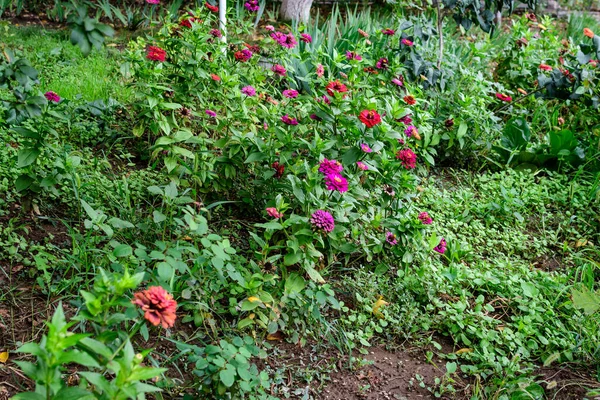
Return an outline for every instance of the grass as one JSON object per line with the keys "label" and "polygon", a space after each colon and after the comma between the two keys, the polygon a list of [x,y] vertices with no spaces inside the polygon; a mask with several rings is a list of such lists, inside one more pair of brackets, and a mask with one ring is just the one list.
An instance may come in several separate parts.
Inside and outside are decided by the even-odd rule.
{"label": "grass", "polygon": [[23,50],[28,56],[34,67],[40,71],[40,81],[42,91],[54,91],[62,97],[74,99],[80,96],[83,100],[90,101],[112,98],[124,104],[132,100],[132,91],[123,85],[119,73],[119,59],[117,50],[114,43],[99,50],[93,50],[89,57],[84,58],[78,48],[70,44],[67,30],[43,29],[36,27],[17,27],[8,25],[4,26],[0,25],[4,46],[17,48]]}

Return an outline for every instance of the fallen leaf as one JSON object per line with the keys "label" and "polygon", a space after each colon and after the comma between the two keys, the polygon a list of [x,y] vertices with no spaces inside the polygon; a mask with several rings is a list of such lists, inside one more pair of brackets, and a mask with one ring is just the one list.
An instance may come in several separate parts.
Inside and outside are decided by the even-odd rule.
{"label": "fallen leaf", "polygon": [[473,349],[469,348],[462,348],[455,352],[455,354],[471,353],[472,351],[473,353]]}
{"label": "fallen leaf", "polygon": [[9,357],[9,353],[7,352],[1,352],[0,355],[0,363],[6,363]]}
{"label": "fallen leaf", "polygon": [[381,307],[389,304],[388,302],[384,301],[382,296],[379,296],[379,298],[375,303],[372,309],[373,314],[379,318],[383,318],[383,314],[379,311]]}
{"label": "fallen leaf", "polygon": [[281,331],[277,331],[276,333],[270,334],[267,335],[267,340],[272,341],[280,341],[284,339],[284,335]]}

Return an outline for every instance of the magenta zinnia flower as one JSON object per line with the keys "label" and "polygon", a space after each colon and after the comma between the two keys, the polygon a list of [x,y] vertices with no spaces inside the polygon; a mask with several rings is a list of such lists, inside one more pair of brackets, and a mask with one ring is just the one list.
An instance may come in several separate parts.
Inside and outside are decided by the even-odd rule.
{"label": "magenta zinnia flower", "polygon": [[376,66],[377,69],[382,69],[387,70],[389,66],[389,62],[388,59],[383,57],[384,58],[381,58],[377,61]]}
{"label": "magenta zinnia flower", "polygon": [[388,28],[381,30],[381,32],[382,34],[391,36],[395,34],[396,33],[395,30]]}
{"label": "magenta zinnia flower", "polygon": [[367,165],[364,163],[360,161],[359,161],[356,163],[358,168],[364,171],[364,170],[368,170],[369,169]]}
{"label": "magenta zinnia flower", "polygon": [[241,89],[241,92],[247,96],[252,97],[256,95],[256,91],[254,87],[252,86],[246,86]]}
{"label": "magenta zinnia flower", "polygon": [[290,33],[286,34],[279,32],[273,32],[270,36],[278,43],[282,46],[287,48],[290,49],[294,48],[296,46],[297,42],[294,36]]}
{"label": "magenta zinnia flower", "polygon": [[325,158],[320,164],[319,169],[318,171],[325,175],[338,174],[342,173],[343,167],[342,165],[339,161],[335,160],[329,160]]}
{"label": "magenta zinnia flower", "polygon": [[282,65],[276,64],[272,66],[271,70],[276,74],[281,76],[285,76],[287,71],[286,70]]}
{"label": "magenta zinnia flower", "polygon": [[205,110],[205,112],[209,117],[213,117],[213,118],[217,116],[216,112],[215,112],[211,110]]}
{"label": "magenta zinnia flower", "polygon": [[298,122],[296,118],[289,117],[287,114],[281,117],[281,121],[288,125],[298,125]]}
{"label": "magenta zinnia flower", "polygon": [[360,145],[362,151],[366,153],[371,153],[372,151],[368,144],[364,143]]}
{"label": "magenta zinnia flower", "polygon": [[49,91],[44,94],[45,97],[48,101],[57,103],[61,100],[60,96],[56,93],[52,91]]}
{"label": "magenta zinnia flower", "polygon": [[286,89],[288,90],[284,90],[282,94],[283,94],[284,97],[291,98],[295,98],[298,96],[299,92],[293,89]]}
{"label": "magenta zinnia flower", "polygon": [[160,0],[147,0],[145,1],[149,4],[157,5],[155,4],[160,4]]}
{"label": "magenta zinnia flower", "polygon": [[163,328],[169,328],[174,325],[176,318],[176,311],[177,303],[169,293],[163,288],[159,286],[153,286],[146,290],[134,294],[133,304],[141,308],[144,312],[144,318],[155,326],[162,325]]}
{"label": "magenta zinnia flower", "polygon": [[409,137],[413,136],[414,135],[418,135],[418,131],[416,127],[414,125],[410,125],[405,129],[404,133]]}
{"label": "magenta zinnia flower", "polygon": [[438,245],[433,250],[441,254],[444,254],[446,250],[447,244],[445,239],[443,238],[442,238]]}
{"label": "magenta zinnia flower", "polygon": [[335,225],[334,219],[332,215],[328,212],[324,210],[316,210],[311,216],[310,221],[314,228],[318,230],[322,230],[328,233],[334,229]]}
{"label": "magenta zinnia flower", "polygon": [[279,212],[276,208],[272,207],[267,207],[266,210],[269,216],[273,217],[278,219],[283,217],[283,213]]}
{"label": "magenta zinnia flower", "polygon": [[432,219],[427,212],[420,212],[418,216],[418,218],[424,225],[428,225],[432,224],[433,220]]}
{"label": "magenta zinnia flower", "polygon": [[348,183],[345,178],[338,174],[330,174],[325,176],[325,184],[327,189],[332,191],[336,190],[340,192],[346,192],[348,189]]}
{"label": "magenta zinnia flower", "polygon": [[302,33],[301,35],[300,33],[300,40],[306,43],[312,43],[312,39],[311,35],[306,33]]}
{"label": "magenta zinnia flower", "polygon": [[395,78],[391,80],[391,82],[400,87],[404,86],[403,85],[403,82],[400,80],[396,78]]}
{"label": "magenta zinnia flower", "polygon": [[412,47],[414,43],[410,40],[406,38],[403,38],[401,41],[402,44],[409,47]]}
{"label": "magenta zinnia flower", "polygon": [[361,61],[362,59],[362,57],[358,54],[355,52],[351,51],[347,51],[346,54],[347,61],[348,60],[354,60]]}
{"label": "magenta zinnia flower", "polygon": [[386,238],[386,242],[390,245],[393,246],[397,244],[398,242],[396,235],[389,231],[385,233]]}
{"label": "magenta zinnia flower", "polygon": [[416,161],[417,157],[415,153],[410,149],[405,149],[399,150],[395,157],[401,161],[404,168],[409,169],[414,169],[416,166]]}
{"label": "magenta zinnia flower", "polygon": [[251,12],[255,12],[259,10],[259,7],[258,0],[248,0],[244,5],[244,6],[247,10]]}

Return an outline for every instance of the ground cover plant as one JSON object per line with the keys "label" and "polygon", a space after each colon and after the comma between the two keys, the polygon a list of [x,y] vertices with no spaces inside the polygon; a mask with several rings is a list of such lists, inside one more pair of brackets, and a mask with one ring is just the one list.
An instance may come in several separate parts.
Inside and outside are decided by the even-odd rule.
{"label": "ground cover plant", "polygon": [[[593,398],[599,394],[600,293],[598,288],[600,175],[598,171],[597,65],[599,29],[589,21],[571,20],[568,25],[534,14],[509,19],[492,35],[446,19],[440,24],[440,9],[335,10],[326,18],[303,24],[282,25],[257,1],[232,6],[227,32],[218,24],[218,7],[210,3],[166,8],[147,1],[136,33],[93,33],[111,21],[106,15],[72,11],[71,30],[86,30],[76,41],[68,31],[3,24],[0,92],[0,216],[0,396],[18,399],[239,398],[355,398],[385,396],[487,399]],[[384,359],[398,364],[376,374]]]}

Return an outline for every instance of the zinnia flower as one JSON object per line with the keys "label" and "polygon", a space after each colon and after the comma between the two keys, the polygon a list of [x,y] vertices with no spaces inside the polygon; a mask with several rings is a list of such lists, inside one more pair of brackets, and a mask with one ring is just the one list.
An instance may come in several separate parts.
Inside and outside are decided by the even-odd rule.
{"label": "zinnia flower", "polygon": [[287,114],[283,116],[282,115],[281,120],[282,122],[288,125],[298,125],[298,122],[296,118],[289,117]]}
{"label": "zinnia flower", "polygon": [[548,71],[552,71],[553,69],[550,65],[544,64],[543,63],[539,65],[539,68],[542,70]]}
{"label": "zinnia flower", "polygon": [[160,0],[147,0],[145,1],[149,4],[157,5],[155,4],[160,4]]}
{"label": "zinnia flower", "polygon": [[363,68],[363,71],[370,74],[374,74],[377,75],[379,73],[374,67],[371,66]]}
{"label": "zinnia flower", "polygon": [[584,28],[583,31],[584,35],[590,38],[593,38],[595,35],[593,31],[588,28]]}
{"label": "zinnia flower", "polygon": [[274,26],[270,25],[266,25],[265,28],[268,31],[274,32],[275,30]]}
{"label": "zinnia flower", "polygon": [[274,73],[280,76],[285,76],[287,71],[286,70],[284,66],[277,64],[276,64],[272,66],[271,69]]}
{"label": "zinnia flower", "polygon": [[192,26],[192,22],[195,22],[195,18],[191,17],[189,17],[180,21],[180,26],[188,28],[191,28]]}
{"label": "zinnia flower", "polygon": [[386,242],[391,246],[393,246],[397,244],[398,242],[396,235],[389,231],[385,233],[386,238]]}
{"label": "zinnia flower", "polygon": [[44,95],[47,100],[51,102],[57,103],[61,100],[60,96],[56,93],[52,91],[49,91],[44,94]]}
{"label": "zinnia flower", "polygon": [[361,29],[357,29],[358,33],[362,36],[366,38],[370,37],[369,36],[369,34],[363,30]]}
{"label": "zinnia flower", "polygon": [[397,122],[400,122],[406,125],[410,125],[412,123],[412,119],[410,115],[411,114],[408,114],[398,119]]}
{"label": "zinnia flower", "polygon": [[325,103],[325,104],[329,105],[331,102],[330,98],[326,95],[324,95],[320,98],[317,98],[316,101],[320,103],[321,102]]}
{"label": "zinnia flower", "polygon": [[327,233],[333,231],[335,224],[333,216],[328,212],[324,210],[316,210],[311,216],[310,221],[314,228],[318,230],[322,230]]}
{"label": "zinnia flower", "polygon": [[330,82],[329,82],[326,87],[327,92],[330,96],[334,96],[336,92],[337,93],[345,93],[348,91],[347,87],[338,80]]}
{"label": "zinnia flower", "polygon": [[298,97],[299,92],[293,89],[287,89],[282,92],[283,96],[289,98],[294,98]]}
{"label": "zinnia flower", "polygon": [[211,79],[215,81],[221,81],[221,78],[217,75],[213,73],[211,75]]}
{"label": "zinnia flower", "polygon": [[283,213],[279,212],[276,208],[272,207],[267,207],[266,210],[268,214],[269,215],[274,218],[276,218],[278,219],[283,217]]}
{"label": "zinnia flower", "polygon": [[358,168],[364,171],[364,170],[368,170],[369,169],[367,165],[364,163],[360,161],[359,161],[356,163]]}
{"label": "zinnia flower", "polygon": [[404,86],[403,85],[403,82],[400,80],[396,78],[395,78],[391,80],[391,82],[400,87]]}
{"label": "zinnia flower", "polygon": [[223,37],[222,36],[222,34],[220,30],[218,29],[211,29],[209,33],[214,37],[219,38]]}
{"label": "zinnia flower", "polygon": [[300,40],[306,43],[312,43],[312,39],[313,40],[310,34],[305,33],[301,33],[303,34],[300,34]]}
{"label": "zinnia flower", "polygon": [[323,76],[324,74],[324,69],[323,65],[319,64],[318,64],[316,68],[316,74],[319,78]]}
{"label": "zinnia flower", "polygon": [[445,239],[443,238],[442,238],[438,245],[433,250],[441,254],[444,254],[446,250],[447,244]]}
{"label": "zinnia flower", "polygon": [[342,172],[343,168],[342,164],[339,161],[335,160],[329,160],[325,158],[320,164],[318,171],[324,174],[324,175],[339,174]]}
{"label": "zinnia flower", "polygon": [[411,47],[415,44],[412,41],[406,38],[403,38],[401,41],[402,44],[409,47]]}
{"label": "zinnia flower", "polygon": [[256,91],[254,87],[252,86],[246,86],[241,89],[241,92],[247,96],[252,97],[256,95]]}
{"label": "zinnia flower", "polygon": [[372,151],[368,144],[364,143],[363,142],[360,146],[362,151],[366,153],[371,153]]}
{"label": "zinnia flower", "polygon": [[353,51],[348,51],[347,50],[346,55],[347,60],[354,60],[361,61],[362,59],[362,57],[360,55]]}
{"label": "zinnia flower", "polygon": [[390,36],[394,35],[396,33],[395,30],[394,30],[390,28],[386,28],[381,31],[382,34]]}
{"label": "zinnia flower", "polygon": [[331,174],[325,176],[325,184],[327,189],[332,191],[336,190],[340,192],[346,192],[348,189],[348,183],[345,178],[338,174]]}
{"label": "zinnia flower", "polygon": [[512,97],[498,92],[498,93],[495,94],[496,98],[497,98],[502,101],[506,102],[510,102],[512,101]]}
{"label": "zinnia flower", "polygon": [[163,328],[169,328],[174,325],[176,317],[176,311],[177,303],[173,298],[166,290],[159,286],[154,286],[142,291],[134,294],[133,304],[141,308],[144,312],[144,318],[155,326],[162,325]]}
{"label": "zinnia flower", "polygon": [[218,12],[219,10],[218,6],[215,5],[215,6],[212,5],[207,2],[205,2],[205,6],[212,12]]}
{"label": "zinnia flower", "polygon": [[382,69],[387,70],[389,66],[389,62],[387,58],[381,58],[377,61],[376,66],[377,69]]}
{"label": "zinnia flower", "polygon": [[253,54],[250,50],[246,49],[243,49],[243,50],[235,52],[234,56],[236,60],[237,60],[241,62],[247,62],[251,58]]}
{"label": "zinnia flower", "polygon": [[211,110],[205,110],[205,112],[208,116],[213,118],[217,116],[216,112],[215,112]]}
{"label": "zinnia flower", "polygon": [[275,178],[280,179],[283,175],[285,170],[285,166],[277,161],[276,161],[272,163],[271,167],[275,170],[275,174],[274,176]]}
{"label": "zinnia flower", "polygon": [[420,212],[418,216],[418,218],[424,225],[428,225],[432,224],[433,220],[432,219],[427,212]]}
{"label": "zinnia flower", "polygon": [[297,42],[294,36],[290,33],[286,34],[279,32],[273,32],[270,36],[278,43],[282,46],[291,49],[295,47],[297,43]]}
{"label": "zinnia flower", "polygon": [[412,105],[416,104],[416,99],[411,95],[407,95],[403,97],[403,99],[408,105]]}
{"label": "zinnia flower", "polygon": [[244,6],[247,10],[251,12],[255,12],[259,10],[259,7],[258,0],[248,0],[244,5]]}
{"label": "zinnia flower", "polygon": [[159,47],[155,46],[149,46],[147,50],[147,53],[146,58],[153,61],[157,61],[164,62],[166,58],[166,51],[163,49]]}
{"label": "zinnia flower", "polygon": [[381,118],[377,111],[373,110],[363,110],[359,115],[359,119],[369,128],[373,127],[381,122]]}
{"label": "zinnia flower", "polygon": [[454,125],[454,119],[452,118],[447,118],[449,119],[445,120],[444,124],[446,128],[452,128]]}
{"label": "zinnia flower", "polygon": [[413,125],[409,125],[405,130],[404,133],[409,137],[413,136],[418,136],[418,132],[417,128]]}
{"label": "zinnia flower", "polygon": [[404,168],[409,169],[414,169],[416,166],[416,161],[417,157],[415,153],[410,149],[406,148],[408,149],[405,149],[399,150],[397,154],[396,153],[396,158],[400,160],[401,161]]}

